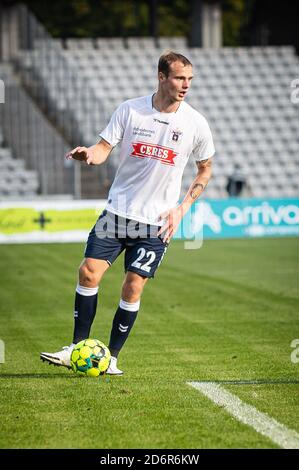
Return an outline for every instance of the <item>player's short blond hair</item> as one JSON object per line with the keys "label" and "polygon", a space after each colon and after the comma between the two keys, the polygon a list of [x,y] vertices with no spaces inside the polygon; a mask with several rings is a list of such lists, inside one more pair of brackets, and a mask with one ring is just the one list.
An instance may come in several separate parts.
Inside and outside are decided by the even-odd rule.
{"label": "player's short blond hair", "polygon": [[181,54],[173,51],[171,50],[167,50],[160,56],[158,64],[158,72],[162,72],[166,77],[168,77],[170,70],[170,65],[175,62],[177,61],[181,62],[184,66],[188,66],[186,65],[192,66],[192,64],[188,58]]}

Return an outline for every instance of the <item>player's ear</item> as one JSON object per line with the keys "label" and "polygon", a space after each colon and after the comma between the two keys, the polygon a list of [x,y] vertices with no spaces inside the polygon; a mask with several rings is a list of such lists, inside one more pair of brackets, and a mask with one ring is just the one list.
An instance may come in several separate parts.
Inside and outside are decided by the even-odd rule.
{"label": "player's ear", "polygon": [[165,74],[164,73],[160,71],[158,74],[158,77],[159,81],[162,81],[166,79],[167,78]]}

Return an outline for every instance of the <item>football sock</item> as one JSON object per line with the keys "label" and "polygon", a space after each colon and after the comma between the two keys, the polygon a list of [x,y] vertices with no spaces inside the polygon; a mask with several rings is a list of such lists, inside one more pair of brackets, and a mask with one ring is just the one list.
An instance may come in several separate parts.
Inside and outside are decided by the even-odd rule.
{"label": "football sock", "polygon": [[112,328],[110,337],[109,348],[112,356],[117,358],[118,354],[125,342],[128,337],[131,330],[136,319],[140,305],[140,300],[134,303],[130,303],[125,301],[121,299],[113,320]]}
{"label": "football sock", "polygon": [[73,343],[77,343],[80,341],[89,337],[90,330],[96,313],[98,293],[98,287],[92,288],[85,287],[78,284],[76,290],[75,300],[74,317],[74,326]]}

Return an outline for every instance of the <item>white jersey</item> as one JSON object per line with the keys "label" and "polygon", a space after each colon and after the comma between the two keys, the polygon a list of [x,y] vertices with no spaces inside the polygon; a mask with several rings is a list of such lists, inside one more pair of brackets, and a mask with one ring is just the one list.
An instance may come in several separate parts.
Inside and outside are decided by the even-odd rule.
{"label": "white jersey", "polygon": [[162,224],[158,219],[160,214],[176,206],[180,195],[183,172],[189,157],[193,153],[196,161],[204,160],[213,156],[215,151],[211,132],[207,120],[198,112],[185,102],[181,102],[177,111],[172,113],[162,113],[153,108],[151,95],[129,100],[121,104],[113,114],[109,123],[100,136],[113,146],[121,141],[120,160],[116,174],[108,196],[107,210],[120,216],[149,224],[158,225]]}

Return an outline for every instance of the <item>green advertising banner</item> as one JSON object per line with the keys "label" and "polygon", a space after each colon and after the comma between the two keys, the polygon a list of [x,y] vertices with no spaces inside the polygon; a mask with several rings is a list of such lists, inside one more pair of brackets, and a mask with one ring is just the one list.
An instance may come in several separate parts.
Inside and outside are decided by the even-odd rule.
{"label": "green advertising banner", "polygon": [[0,243],[21,242],[19,243],[30,242],[73,242],[86,240],[87,235],[105,206],[106,201],[70,201],[66,202],[58,201],[23,203],[18,202],[0,203]]}

